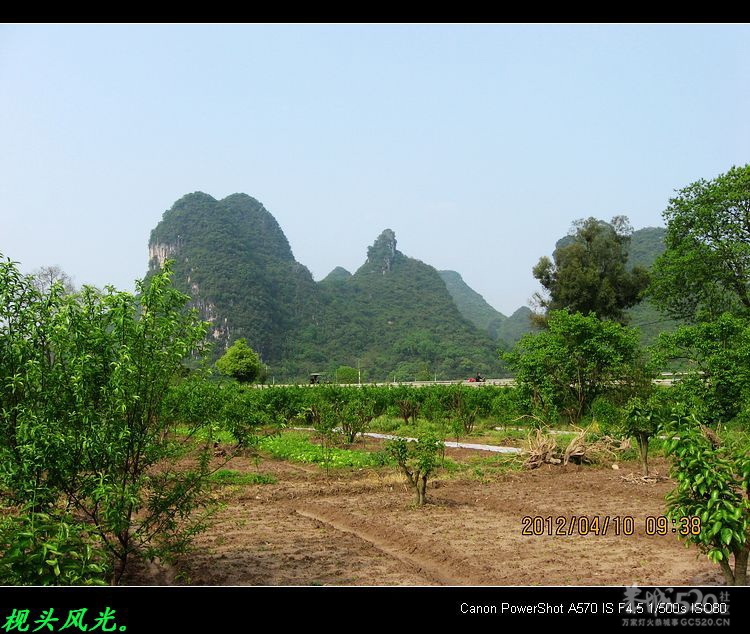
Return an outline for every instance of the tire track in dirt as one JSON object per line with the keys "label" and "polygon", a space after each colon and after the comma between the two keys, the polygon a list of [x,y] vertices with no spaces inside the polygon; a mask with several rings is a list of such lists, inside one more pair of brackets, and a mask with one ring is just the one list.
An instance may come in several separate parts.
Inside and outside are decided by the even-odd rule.
{"label": "tire track in dirt", "polygon": [[[329,510],[325,511],[318,507],[308,507],[304,509],[296,508],[296,513],[304,517],[320,522],[341,532],[351,534],[375,547],[376,549],[414,569],[430,583],[447,586],[476,585],[476,577],[466,576],[458,573],[457,568],[468,572],[466,562],[460,561],[451,562],[446,552],[439,553],[439,558],[422,553],[419,545],[413,545],[410,550],[403,549],[397,542],[382,535],[383,531],[373,530],[372,524],[366,529],[355,525],[351,521],[351,516],[344,520],[345,515]],[[388,535],[394,536],[392,529]]]}

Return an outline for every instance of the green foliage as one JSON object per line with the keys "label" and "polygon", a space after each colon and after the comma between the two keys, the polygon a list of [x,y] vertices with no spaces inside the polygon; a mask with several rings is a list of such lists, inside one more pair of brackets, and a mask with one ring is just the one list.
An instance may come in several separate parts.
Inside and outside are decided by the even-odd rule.
{"label": "green foliage", "polygon": [[353,443],[358,435],[365,432],[373,419],[384,411],[384,404],[381,400],[377,398],[377,389],[364,387],[350,397],[343,409],[341,417],[341,427],[346,439],[349,444]]}
{"label": "green foliage", "polygon": [[359,383],[360,377],[359,371],[354,367],[342,365],[335,370],[335,375],[337,383],[342,384],[355,384]]}
{"label": "green foliage", "polygon": [[711,423],[726,422],[738,415],[750,401],[750,326],[745,319],[725,313],[714,321],[681,327],[672,333],[662,335],[658,345],[658,352],[662,357],[687,361],[692,373],[683,378],[676,388],[685,399],[689,399],[699,410],[702,418]]}
{"label": "green foliage", "polygon": [[549,420],[561,411],[573,422],[577,422],[589,409],[594,399],[605,393],[615,397],[638,393],[649,380],[639,349],[637,332],[611,321],[602,321],[592,314],[587,316],[566,311],[553,311],[548,314],[547,330],[534,334],[525,335],[512,353],[504,353],[504,357],[515,371],[518,388],[533,410]]}
{"label": "green foliage", "polygon": [[405,424],[415,423],[420,410],[420,404],[416,401],[408,399],[397,400],[396,404],[398,408],[399,416],[404,419]]}
{"label": "green foliage", "polygon": [[301,416],[311,397],[315,396],[315,392],[303,386],[273,386],[253,391],[253,396],[258,404],[265,411],[275,415],[277,423],[281,425],[291,425]]}
{"label": "green foliage", "polygon": [[65,515],[59,516],[34,511],[18,516],[4,518],[0,523],[0,585],[105,585],[110,572],[106,553],[98,546],[96,538],[91,535],[88,527]]}
{"label": "green foliage", "polygon": [[524,401],[522,391],[511,387],[502,387],[487,392],[492,399],[490,413],[496,424],[507,425],[513,423],[517,423],[520,417],[530,413],[526,403]]}
{"label": "green foliage", "polygon": [[[669,517],[680,523],[685,518],[699,518],[700,530],[693,531],[684,536],[687,541],[694,544],[714,562],[720,565],[728,585],[743,585],[747,584],[748,552],[750,548],[750,457],[746,450],[734,452],[700,424],[697,418],[678,410],[666,432],[678,437],[668,442],[667,451],[673,458],[672,476],[677,482],[677,486],[667,497]],[[734,570],[729,558],[734,555]]]}
{"label": "green foliage", "polygon": [[198,374],[178,382],[171,386],[165,396],[161,410],[164,421],[173,426],[179,426],[184,436],[189,437],[197,435],[204,441],[217,436],[220,431],[229,432],[239,447],[252,446],[257,440],[258,430],[262,427],[277,427],[281,424],[278,417],[278,413],[261,398],[263,391],[248,389],[237,383],[212,381]]}
{"label": "green foliage", "polygon": [[259,447],[277,458],[305,463],[318,463],[331,468],[341,468],[350,467],[363,468],[381,466],[384,462],[382,457],[375,453],[331,447],[325,452],[322,446],[311,442],[305,434],[288,432],[280,435],[265,438],[260,441]]}
{"label": "green foliage", "polygon": [[591,404],[591,411],[592,421],[598,425],[603,432],[612,432],[621,428],[623,421],[623,409],[604,397],[596,397]]}
{"label": "green foliage", "polygon": [[[643,346],[653,345],[661,332],[673,330],[681,323],[662,314],[647,296],[633,306],[625,311],[624,322],[639,329]],[[626,269],[631,270],[637,267],[648,270],[657,258],[665,251],[664,239],[666,230],[660,227],[647,227],[633,231],[628,244]],[[512,345],[531,329],[531,310],[524,307],[498,326],[498,339]],[[556,248],[561,249],[568,247],[574,242],[574,237],[569,234],[556,242]],[[525,311],[522,318],[519,311]],[[514,320],[518,322],[516,326],[513,325]]]}
{"label": "green foliage", "polygon": [[416,442],[408,441],[404,438],[397,438],[386,443],[386,453],[393,458],[415,492],[417,505],[423,505],[426,500],[426,490],[428,479],[437,467],[444,448],[444,443],[431,433],[427,432],[420,435]]}
{"label": "green foliage", "polygon": [[183,358],[200,353],[207,327],[194,312],[183,311],[188,298],[172,287],[169,268],[152,276],[149,283],[136,282],[137,296],[108,287],[104,293],[85,286],[79,294],[69,296],[58,283],[44,296],[7,261],[0,268],[0,394],[2,405],[0,412],[0,478],[14,500],[30,503],[37,512],[46,504],[62,502],[85,518],[116,563],[113,574],[115,583],[121,578],[130,555],[141,549],[148,556],[166,556],[182,547],[201,523],[188,517],[206,502],[201,493],[207,480],[207,457],[193,468],[170,470],[166,464],[182,454],[160,409],[173,379],[181,372]]}
{"label": "green foliage", "polygon": [[626,435],[635,439],[638,447],[644,476],[649,476],[648,459],[649,439],[656,434],[663,421],[663,413],[656,399],[649,399],[645,400],[639,397],[633,397],[625,404],[623,415],[623,424]]}
{"label": "green foliage", "polygon": [[628,268],[628,247],[632,230],[625,216],[616,216],[609,224],[592,217],[574,222],[570,240],[558,245],[553,254],[554,262],[544,255],[533,269],[534,276],[538,279],[550,297],[545,298],[537,293],[536,299],[543,308],[549,311],[565,309],[586,314],[593,313],[602,319],[610,319],[624,323],[626,319],[625,310],[638,302],[648,283],[647,270],[641,267]]}
{"label": "green foliage", "polygon": [[353,443],[359,434],[365,432],[373,419],[383,413],[387,404],[387,388],[379,388],[374,386],[346,387],[335,385],[325,385],[308,390],[306,414],[307,424],[312,426],[326,439],[340,433],[348,444]]}
{"label": "green foliage", "polygon": [[260,376],[262,368],[262,364],[260,359],[256,352],[249,347],[245,338],[238,339],[229,347],[224,355],[216,361],[216,367],[221,374],[232,377],[242,383],[250,383],[255,381]]}
{"label": "green foliage", "polygon": [[492,407],[492,403],[491,399],[483,398],[490,393],[486,392],[482,388],[468,387],[459,385],[449,386],[449,405],[448,416],[459,424],[463,433],[470,434],[474,431],[474,425],[478,416],[486,417],[490,414]]}
{"label": "green foliage", "polygon": [[750,316],[750,225],[747,221],[748,206],[750,202],[750,164],[734,168],[710,181],[701,179],[678,191],[663,214],[666,225],[666,252],[657,259],[654,266],[650,292],[657,304],[673,316],[695,322],[712,320],[725,312]]}

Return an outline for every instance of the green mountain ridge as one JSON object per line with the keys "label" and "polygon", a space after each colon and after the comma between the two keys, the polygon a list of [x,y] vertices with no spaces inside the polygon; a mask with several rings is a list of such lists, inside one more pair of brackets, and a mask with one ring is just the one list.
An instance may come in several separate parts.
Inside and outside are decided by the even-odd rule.
{"label": "green mountain ridge", "polygon": [[523,306],[518,309],[501,323],[496,326],[495,335],[491,329],[490,334],[508,349],[512,348],[524,334],[536,330],[536,327],[532,324],[531,319],[533,312],[528,306]]}
{"label": "green mountain ridge", "polygon": [[478,293],[468,286],[458,272],[449,270],[438,271],[461,314],[481,330],[490,332],[491,327],[496,329],[498,325],[508,318],[495,309]]}
{"label": "green mountain ridge", "polygon": [[152,232],[149,244],[149,267],[152,271],[168,258],[174,260],[175,285],[192,297],[192,303],[212,325],[211,334],[216,344],[216,357],[234,340],[243,336],[271,367],[271,374],[282,379],[302,379],[312,371],[330,371],[341,364],[360,365],[372,379],[454,378],[479,372],[491,376],[502,372],[494,341],[462,316],[436,269],[397,251],[394,231],[386,229],[368,249],[366,262],[352,275],[340,267],[316,284],[307,268],[295,260],[288,242],[276,220],[257,200],[242,193],[219,200],[198,191],[177,201]]}
{"label": "green mountain ridge", "polygon": [[[149,272],[153,271],[167,259],[173,260],[175,286],[192,297],[192,304],[211,325],[210,335],[215,343],[214,359],[236,339],[245,338],[269,366],[270,375],[281,380],[304,380],[310,372],[331,372],[341,365],[360,366],[370,380],[454,379],[473,375],[477,372],[493,377],[503,373],[497,348],[509,349],[526,333],[533,330],[530,307],[523,306],[507,317],[492,307],[454,271],[442,271],[400,252],[394,231],[386,228],[368,249],[364,263],[353,274],[339,266],[317,283],[307,268],[295,260],[289,242],[272,214],[257,200],[245,194],[233,194],[219,201],[202,192],[193,192],[175,202],[151,233],[149,244]],[[628,264],[650,266],[663,248],[664,229],[650,227],[633,232]],[[653,341],[660,331],[675,327],[645,301],[629,311],[632,325],[640,327],[644,344]],[[555,246],[565,245],[566,235]]]}

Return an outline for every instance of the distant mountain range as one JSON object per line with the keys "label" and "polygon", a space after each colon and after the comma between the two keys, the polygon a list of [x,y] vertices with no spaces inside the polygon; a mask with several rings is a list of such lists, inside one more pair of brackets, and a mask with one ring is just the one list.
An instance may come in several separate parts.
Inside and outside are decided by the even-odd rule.
{"label": "distant mountain range", "polygon": [[526,333],[533,329],[529,318],[532,313],[531,309],[525,306],[518,309],[509,317],[501,313],[488,304],[481,295],[472,289],[465,283],[460,274],[454,271],[438,271],[461,314],[478,328],[486,332],[494,339],[502,343],[506,348],[510,348]]}
{"label": "distant mountain range", "polygon": [[151,233],[149,252],[151,271],[168,259],[174,260],[175,285],[192,297],[192,303],[212,325],[211,333],[218,356],[236,338],[244,337],[270,367],[270,374],[281,379],[304,379],[310,372],[334,372],[339,365],[360,366],[369,379],[458,378],[475,374],[498,375],[503,371],[494,339],[463,316],[435,268],[399,252],[394,232],[386,228],[368,249],[365,262],[353,275],[339,266],[319,282],[315,282],[307,268],[295,260],[285,235],[272,215],[256,199],[241,193],[219,200],[198,191],[177,201]]}
{"label": "distant mountain range", "polygon": [[[192,297],[191,303],[211,325],[211,336],[215,343],[214,357],[220,355],[234,340],[243,336],[269,366],[270,375],[280,380],[304,380],[312,372],[334,373],[340,365],[361,366],[365,377],[375,380],[452,379],[479,373],[496,376],[503,372],[497,349],[509,349],[532,327],[529,307],[521,307],[508,317],[493,308],[454,271],[439,271],[398,251],[394,231],[386,228],[368,249],[365,261],[353,274],[339,266],[317,283],[305,266],[296,261],[280,225],[259,201],[245,194],[235,194],[218,201],[206,193],[198,192],[184,196],[165,212],[149,240],[149,268],[152,272],[168,258],[174,261],[175,285]],[[650,265],[663,247],[663,229],[646,228],[635,232],[631,245],[631,262]],[[662,323],[652,307],[641,305],[632,310],[633,321]]]}

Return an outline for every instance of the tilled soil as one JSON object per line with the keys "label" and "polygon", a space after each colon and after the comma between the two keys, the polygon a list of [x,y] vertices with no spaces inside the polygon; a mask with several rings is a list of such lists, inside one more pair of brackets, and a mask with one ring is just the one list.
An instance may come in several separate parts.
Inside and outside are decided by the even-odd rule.
{"label": "tilled soil", "polygon": [[[257,464],[248,458],[234,458],[226,468],[274,474],[278,484],[224,486],[219,494],[223,504],[209,530],[196,538],[193,552],[171,567],[151,565],[134,570],[127,583],[134,585],[389,585],[702,585],[722,583],[717,569],[693,548],[685,548],[675,535],[646,536],[645,517],[664,514],[664,496],[675,484],[665,478],[652,483],[623,477],[638,471],[635,463],[614,471],[609,467],[546,466],[534,471],[512,472],[489,484],[473,479],[439,479],[428,486],[428,505],[418,509],[402,477],[392,469],[332,470],[329,475],[319,467],[266,459]],[[550,517],[553,533],[560,522],[571,535],[523,535],[524,516]],[[600,518],[600,535],[579,533],[581,527],[570,528],[570,517],[576,515]],[[633,518],[634,533],[626,536],[622,530],[625,515]],[[655,461],[655,472],[666,473],[666,463]],[[448,450],[447,455],[457,458],[468,450]],[[601,529],[607,520],[607,535]]]}

